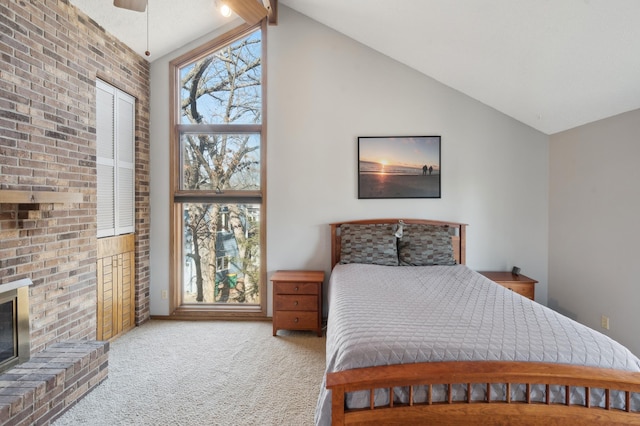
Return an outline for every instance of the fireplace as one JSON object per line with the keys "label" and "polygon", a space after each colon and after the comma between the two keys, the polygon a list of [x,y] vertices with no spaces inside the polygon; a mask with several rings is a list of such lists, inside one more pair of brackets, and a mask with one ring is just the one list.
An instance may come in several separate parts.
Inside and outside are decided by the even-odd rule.
{"label": "fireplace", "polygon": [[29,302],[29,287],[33,282],[29,279],[23,279],[9,283],[0,285],[0,372],[4,371],[18,364],[30,360],[30,355]]}

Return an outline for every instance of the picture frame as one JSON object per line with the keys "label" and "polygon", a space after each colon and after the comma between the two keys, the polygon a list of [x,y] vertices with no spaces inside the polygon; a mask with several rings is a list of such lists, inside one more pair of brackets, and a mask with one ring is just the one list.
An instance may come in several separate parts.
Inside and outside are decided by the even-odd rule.
{"label": "picture frame", "polygon": [[358,199],[430,198],[441,198],[441,136],[421,136],[377,137],[366,136],[358,138]]}

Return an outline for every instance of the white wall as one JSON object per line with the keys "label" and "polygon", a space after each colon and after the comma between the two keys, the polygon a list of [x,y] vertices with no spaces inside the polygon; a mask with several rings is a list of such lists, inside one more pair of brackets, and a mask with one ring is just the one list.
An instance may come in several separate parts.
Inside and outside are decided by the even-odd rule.
{"label": "white wall", "polygon": [[[329,273],[329,223],[347,219],[383,217],[414,217],[468,222],[467,264],[474,269],[510,269],[514,264],[522,267],[522,273],[540,281],[536,289],[536,299],[545,304],[547,297],[548,176],[548,136],[504,115],[282,5],[279,9],[279,25],[268,29],[268,149],[267,267],[269,275],[277,269],[321,269]],[[400,136],[404,135],[442,135],[442,199],[357,200],[357,136]],[[152,242],[151,310],[154,315],[168,315],[167,303],[159,297],[161,290],[168,288],[168,184],[166,173],[168,162],[168,61],[184,52],[186,48],[152,63],[152,195]],[[188,47],[196,47],[202,40]]]}
{"label": "white wall", "polygon": [[[550,136],[550,155],[549,291],[549,306],[621,342],[637,355],[640,355],[640,336],[638,329],[640,322],[640,268],[638,243],[640,236],[638,221],[640,214],[640,109]],[[600,328],[600,319],[603,314],[610,318],[610,331]]]}
{"label": "white wall", "polygon": [[150,236],[150,309],[151,315],[165,316],[170,314],[167,299],[162,299],[162,291],[169,291],[169,269],[170,255],[169,238],[170,230],[169,225],[170,203],[169,184],[170,156],[169,127],[170,118],[169,103],[169,65],[170,61],[191,50],[225,33],[241,23],[240,21],[234,21],[220,29],[152,62],[150,76],[150,90],[151,94],[150,111],[150,205],[151,213]]}

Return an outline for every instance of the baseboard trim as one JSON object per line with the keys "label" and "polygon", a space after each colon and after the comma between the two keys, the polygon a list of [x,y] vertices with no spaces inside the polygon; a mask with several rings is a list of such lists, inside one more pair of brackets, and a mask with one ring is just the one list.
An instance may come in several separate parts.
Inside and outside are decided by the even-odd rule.
{"label": "baseboard trim", "polygon": [[247,317],[229,316],[213,318],[214,317],[203,317],[172,315],[151,315],[149,319],[156,320],[162,320],[173,321],[177,320],[182,321],[267,321],[271,322],[273,317]]}

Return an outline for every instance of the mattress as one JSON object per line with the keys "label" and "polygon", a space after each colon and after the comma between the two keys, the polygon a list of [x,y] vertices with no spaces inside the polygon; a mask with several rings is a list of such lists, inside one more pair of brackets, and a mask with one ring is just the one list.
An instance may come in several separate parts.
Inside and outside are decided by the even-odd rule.
{"label": "mattress", "polygon": [[[329,315],[327,328],[326,373],[363,367],[416,362],[500,360],[561,363],[640,371],[640,360],[623,346],[606,336],[501,286],[463,265],[447,266],[406,266],[398,267],[363,264],[338,264],[333,270],[329,284]],[[316,410],[316,425],[330,425],[331,398],[323,380]],[[348,395],[346,402],[350,408],[367,406],[368,394],[361,392]],[[640,396],[634,394],[632,409],[640,408]],[[388,396],[376,394],[376,403],[383,403]],[[572,395],[572,399],[581,399],[580,395]]]}

